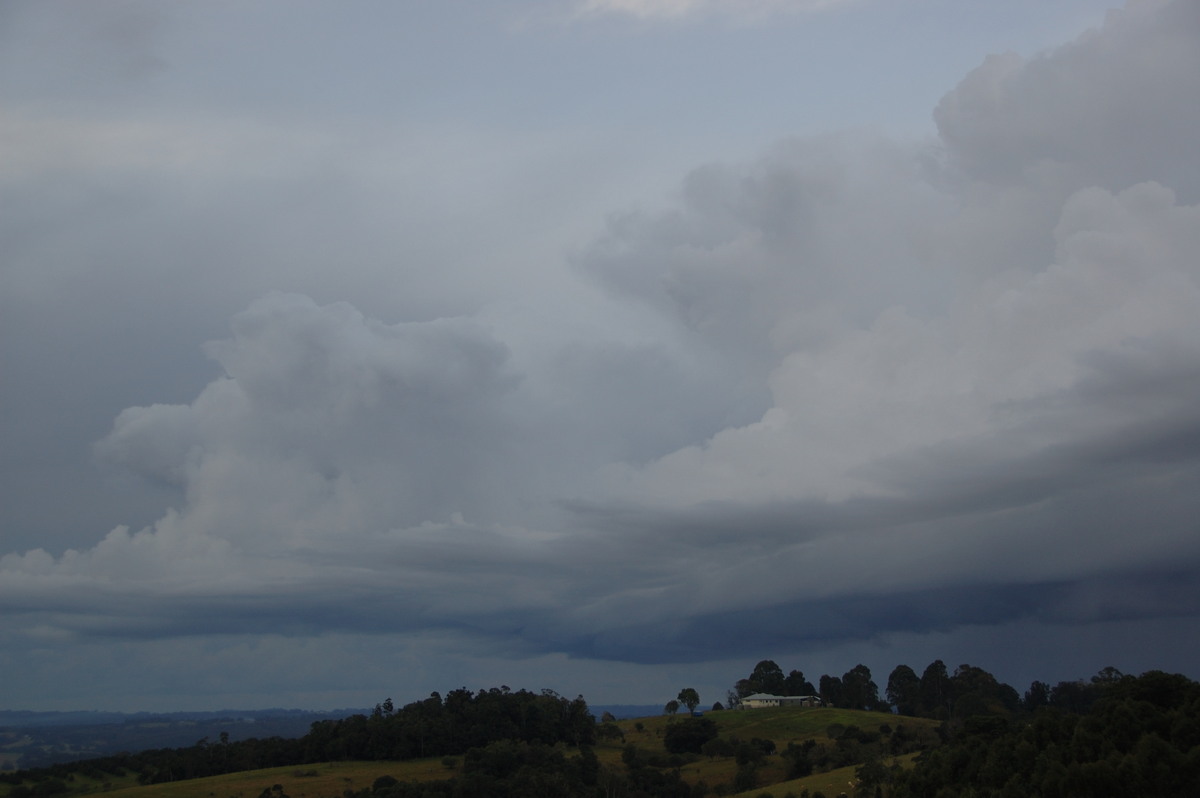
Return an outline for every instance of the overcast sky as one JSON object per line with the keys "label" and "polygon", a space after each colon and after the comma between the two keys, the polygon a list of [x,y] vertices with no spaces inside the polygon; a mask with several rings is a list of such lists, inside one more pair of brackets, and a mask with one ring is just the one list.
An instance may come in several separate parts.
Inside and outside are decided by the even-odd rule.
{"label": "overcast sky", "polygon": [[867,663],[882,688],[894,665],[977,664],[1016,686],[1089,676],[1104,666],[1200,673],[1200,2],[1095,0],[409,0],[394,2],[8,1],[0,9],[0,708],[28,709],[336,708],[409,701],[458,687],[547,687],[597,703],[662,703],[692,685],[709,704],[765,657],[815,678]]}

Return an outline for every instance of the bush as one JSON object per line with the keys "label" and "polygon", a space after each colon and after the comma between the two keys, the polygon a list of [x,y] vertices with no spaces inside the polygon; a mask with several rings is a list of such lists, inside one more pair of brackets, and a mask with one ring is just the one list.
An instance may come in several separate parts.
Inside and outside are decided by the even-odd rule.
{"label": "bush", "polygon": [[736,752],[732,743],[727,740],[718,737],[710,740],[704,743],[701,748],[701,753],[711,758],[720,757],[730,757],[734,756]]}
{"label": "bush", "polygon": [[623,748],[621,758],[623,763],[631,770],[640,767],[644,764],[644,758],[640,749],[635,745],[631,743]]}
{"label": "bush", "polygon": [[704,744],[717,737],[718,732],[716,724],[711,720],[704,718],[689,718],[672,724],[667,730],[664,737],[664,746],[668,752],[676,754],[689,753],[701,753]]}
{"label": "bush", "polygon": [[604,722],[598,726],[596,734],[598,739],[603,740],[612,740],[617,739],[624,740],[624,734],[618,725],[613,722]]}
{"label": "bush", "polygon": [[734,789],[738,792],[745,792],[754,789],[757,785],[757,775],[755,765],[743,765],[737,770],[734,781]]}

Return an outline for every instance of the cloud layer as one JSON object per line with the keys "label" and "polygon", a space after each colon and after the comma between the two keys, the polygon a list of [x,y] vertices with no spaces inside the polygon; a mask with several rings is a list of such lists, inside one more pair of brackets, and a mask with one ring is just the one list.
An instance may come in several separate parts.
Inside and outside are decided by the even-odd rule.
{"label": "cloud layer", "polygon": [[847,3],[847,0],[585,0],[580,9],[582,15],[605,14],[623,15],[645,20],[673,20],[691,16],[712,15],[729,15],[747,18],[760,18],[771,13],[806,11]]}
{"label": "cloud layer", "polygon": [[[641,664],[707,662],[986,628],[1018,638],[1024,629],[1200,618],[1200,259],[1200,161],[1193,152],[1200,97],[1200,10],[1195,3],[1142,1],[1110,14],[1103,26],[1038,57],[991,56],[947,93],[934,112],[939,139],[915,144],[868,133],[788,139],[749,162],[706,165],[687,174],[669,208],[619,212],[549,280],[478,292],[413,267],[411,313],[388,319],[356,302],[319,303],[306,294],[262,290],[203,351],[219,375],[157,404],[128,406],[93,452],[102,469],[150,485],[173,509],[59,554],[35,546],[0,557],[0,632],[6,641],[182,641],[400,635],[517,659],[557,657]],[[32,133],[17,120],[5,132],[47,158],[5,167],[6,182],[45,181],[59,150],[87,154]],[[648,17],[690,14],[716,3],[589,3],[588,9]],[[205,151],[139,149],[156,178]],[[32,270],[8,279],[28,297],[42,291]],[[425,296],[450,296],[445,312],[429,312]]]}

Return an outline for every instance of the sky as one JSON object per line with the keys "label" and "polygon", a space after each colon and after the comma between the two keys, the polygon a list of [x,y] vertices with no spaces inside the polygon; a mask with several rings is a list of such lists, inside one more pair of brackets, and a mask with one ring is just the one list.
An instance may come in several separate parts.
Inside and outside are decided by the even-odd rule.
{"label": "sky", "polygon": [[710,704],[765,658],[815,679],[867,664],[881,688],[895,665],[976,664],[1016,687],[1087,677],[1104,667],[1200,674],[1200,3],[1179,0],[631,0],[279,1],[8,0],[0,14],[0,708],[149,710],[360,707],[458,688],[547,688],[596,703],[663,703],[690,685]]}

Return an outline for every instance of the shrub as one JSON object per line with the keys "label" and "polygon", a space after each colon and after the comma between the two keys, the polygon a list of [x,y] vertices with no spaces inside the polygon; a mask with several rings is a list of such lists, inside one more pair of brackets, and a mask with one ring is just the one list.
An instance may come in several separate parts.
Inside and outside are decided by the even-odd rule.
{"label": "shrub", "polygon": [[738,792],[745,792],[754,789],[757,785],[757,779],[756,768],[752,765],[743,765],[737,770],[734,781],[734,789]]}
{"label": "shrub", "polygon": [[664,737],[664,746],[668,752],[676,754],[689,753],[701,753],[704,744],[717,737],[718,730],[716,724],[711,720],[704,718],[689,718],[673,724],[668,728]]}

